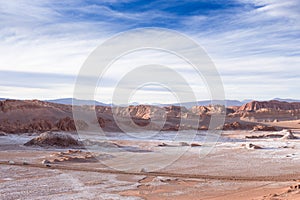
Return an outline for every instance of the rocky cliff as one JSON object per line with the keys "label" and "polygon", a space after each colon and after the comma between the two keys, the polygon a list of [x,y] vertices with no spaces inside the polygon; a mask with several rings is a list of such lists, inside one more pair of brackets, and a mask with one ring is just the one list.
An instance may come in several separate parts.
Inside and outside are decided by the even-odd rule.
{"label": "rocky cliff", "polygon": [[292,103],[273,100],[271,101],[253,101],[242,106],[234,113],[229,116],[241,117],[241,118],[253,121],[262,122],[284,121],[300,119],[300,102],[296,102]]}
{"label": "rocky cliff", "polygon": [[238,109],[240,111],[256,111],[265,109],[266,110],[296,110],[300,109],[300,103],[298,102],[291,103],[287,102],[277,101],[278,100],[273,100],[271,101],[253,101],[249,103],[245,104]]}

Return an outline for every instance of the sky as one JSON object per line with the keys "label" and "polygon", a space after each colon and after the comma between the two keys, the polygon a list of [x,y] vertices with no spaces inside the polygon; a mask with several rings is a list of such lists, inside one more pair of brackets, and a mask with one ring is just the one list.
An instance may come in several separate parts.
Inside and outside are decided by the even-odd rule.
{"label": "sky", "polygon": [[[279,0],[199,0],[157,1],[135,0],[63,0],[59,1],[51,0],[0,0],[0,97],[4,98],[27,99],[51,99],[72,97],[76,78],[83,64],[93,50],[102,43],[116,34],[136,28],[155,27],[171,29],[184,34],[194,40],[206,51],[218,70],[224,85],[226,99],[249,99],[266,100],[278,97],[300,99],[300,31],[300,0],[294,0],[285,1]],[[99,84],[95,98],[99,101],[110,103],[115,85],[133,65],[155,62],[174,66],[186,78],[193,89],[198,100],[209,99],[209,94],[204,82],[192,73],[190,67],[176,58],[161,52],[143,51],[123,58],[113,64],[104,77],[103,84]],[[145,103],[168,103],[176,101],[176,97],[169,91],[156,85],[143,87],[133,94],[131,101]]]}

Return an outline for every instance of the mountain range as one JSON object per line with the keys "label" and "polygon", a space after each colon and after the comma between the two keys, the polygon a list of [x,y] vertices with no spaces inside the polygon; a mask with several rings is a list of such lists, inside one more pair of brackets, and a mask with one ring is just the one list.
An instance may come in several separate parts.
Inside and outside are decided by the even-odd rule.
{"label": "mountain range", "polygon": [[224,104],[227,106],[225,107],[234,106],[238,106],[245,105],[243,104],[253,101],[251,100],[242,101],[234,100],[223,100],[225,101],[219,100],[203,100],[205,101],[189,102],[180,103],[168,104],[157,104],[155,105],[164,106],[171,106],[169,105],[182,106],[188,108],[190,108],[197,105],[201,106],[218,105],[218,104],[220,105]]}
{"label": "mountain range", "polygon": [[[190,108],[195,105],[204,106],[212,105],[223,104],[225,103],[226,107],[235,106],[240,106],[255,100],[249,99],[241,101],[237,100],[223,100],[225,101],[219,100],[205,100],[194,102],[175,103],[171,104],[163,104],[159,103],[147,104],[148,105],[152,105],[160,107],[168,106],[173,105],[178,106],[182,106],[188,108]],[[113,104],[106,104],[98,101],[92,100],[81,100],[70,98],[62,98],[64,99],[60,99],[46,100],[47,102],[56,103],[67,105],[71,105],[73,101],[74,105],[77,105],[94,105],[92,104],[103,106],[110,106]],[[300,102],[300,100],[288,99],[284,99],[276,98],[272,100],[291,102]],[[137,102],[133,102],[128,105],[133,105],[135,106],[141,104]],[[124,106],[129,106],[127,105],[121,105]]]}
{"label": "mountain range", "polygon": [[[178,106],[182,106],[188,108],[190,108],[195,105],[204,106],[212,105],[221,104],[225,103],[226,107],[235,106],[241,106],[252,101],[254,101],[250,99],[249,99],[241,101],[237,100],[224,100],[226,101],[218,100],[212,100],[214,101],[209,100],[205,100],[194,102],[175,103],[171,104],[163,104],[157,103],[149,104],[147,105],[152,105],[161,107],[173,105]],[[78,105],[87,105],[108,106],[112,106],[112,104],[108,104],[93,100],[83,100],[72,98],[62,98],[58,99],[44,100],[47,102],[68,105],[73,105],[71,104]],[[275,98],[271,100],[273,100],[289,102],[289,103],[294,102],[300,102],[300,100],[294,99]],[[130,105],[139,105],[138,101],[133,103],[130,103]],[[2,101],[6,99],[7,98],[0,98],[0,101]],[[126,105],[121,105],[124,106],[128,106]]]}
{"label": "mountain range", "polygon": [[106,106],[110,106],[113,104],[106,104],[98,101],[92,100],[83,100],[72,98],[60,98],[62,99],[45,100],[46,102],[62,104],[67,105],[72,105],[74,102],[74,105],[89,105]]}

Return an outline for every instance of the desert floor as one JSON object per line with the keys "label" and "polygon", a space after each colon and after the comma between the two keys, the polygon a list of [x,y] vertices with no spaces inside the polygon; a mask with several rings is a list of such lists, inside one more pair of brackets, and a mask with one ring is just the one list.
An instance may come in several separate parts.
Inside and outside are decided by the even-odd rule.
{"label": "desert floor", "polygon": [[[224,131],[218,142],[208,141],[198,141],[182,143],[178,141],[138,139],[134,140],[115,139],[104,141],[98,145],[94,143],[79,150],[70,148],[65,149],[57,148],[27,147],[22,145],[33,137],[28,135],[9,135],[0,137],[0,199],[140,199],[273,199],[300,199],[300,190],[298,186],[300,178],[300,139],[284,140],[279,138],[257,139],[245,139],[245,135],[252,135],[271,134],[262,132],[254,133],[247,131]],[[262,149],[249,149],[244,145],[251,143],[257,145]],[[300,130],[294,130],[295,136],[300,137]],[[185,145],[194,143],[193,147]],[[41,162],[49,159],[49,163]]]}

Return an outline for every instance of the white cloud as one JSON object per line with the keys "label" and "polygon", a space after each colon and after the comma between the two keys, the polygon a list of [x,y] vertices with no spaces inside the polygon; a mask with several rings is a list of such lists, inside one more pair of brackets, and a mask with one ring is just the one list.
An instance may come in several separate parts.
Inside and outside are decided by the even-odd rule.
{"label": "white cloud", "polygon": [[276,17],[293,18],[297,20],[300,16],[300,2],[297,0],[282,1],[278,0],[255,0],[251,2],[258,6],[262,6],[262,7],[257,9],[258,12],[262,12],[272,17]]}

